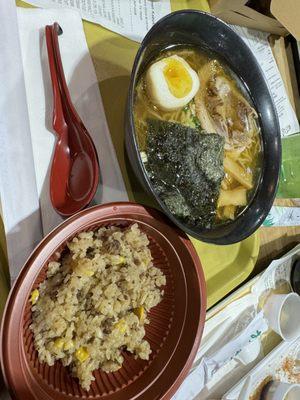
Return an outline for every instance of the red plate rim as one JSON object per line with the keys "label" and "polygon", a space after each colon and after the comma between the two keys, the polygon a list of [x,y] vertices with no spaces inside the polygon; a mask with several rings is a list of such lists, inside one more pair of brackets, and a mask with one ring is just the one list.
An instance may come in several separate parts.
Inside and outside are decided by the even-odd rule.
{"label": "red plate rim", "polygon": [[[194,343],[182,369],[173,382],[161,395],[160,400],[166,400],[171,398],[177,390],[187,374],[192,364],[198,350],[203,331],[206,311],[206,292],[205,279],[201,263],[195,249],[186,234],[174,225],[160,212],[151,208],[128,202],[115,202],[91,207],[80,212],[63,222],[49,233],[37,246],[27,260],[19,274],[10,292],[5,308],[2,319],[0,340],[1,344],[0,353],[0,359],[5,382],[9,389],[13,399],[20,399],[14,389],[14,374],[11,368],[6,367],[9,363],[10,353],[8,344],[9,338],[7,334],[11,328],[10,326],[16,315],[12,319],[12,311],[16,305],[17,294],[19,297],[18,302],[22,301],[22,305],[19,309],[19,320],[22,319],[24,306],[26,299],[27,289],[32,286],[42,266],[46,260],[40,260],[40,266],[30,270],[30,267],[34,261],[37,265],[42,252],[50,241],[56,241],[57,245],[60,239],[63,243],[70,232],[77,228],[84,229],[84,225],[91,225],[91,221],[100,222],[104,219],[116,219],[118,216],[126,220],[126,214],[132,214],[138,223],[139,216],[147,217],[158,220],[167,225],[174,230],[192,258],[196,275],[196,281],[200,294],[200,313],[198,327],[195,337]],[[22,285],[26,277],[26,286]]]}

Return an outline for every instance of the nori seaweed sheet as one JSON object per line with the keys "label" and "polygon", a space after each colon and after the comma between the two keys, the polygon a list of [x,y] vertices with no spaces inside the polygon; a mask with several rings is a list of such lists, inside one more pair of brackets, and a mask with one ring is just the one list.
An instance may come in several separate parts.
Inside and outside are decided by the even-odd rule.
{"label": "nori seaweed sheet", "polygon": [[224,138],[217,134],[204,133],[198,130],[176,123],[152,119],[148,121],[147,144],[147,162],[145,166],[155,191],[164,202],[173,215],[189,225],[198,226],[205,229],[209,229],[215,224],[216,206],[219,194],[221,182],[224,176],[223,160],[224,154]]}

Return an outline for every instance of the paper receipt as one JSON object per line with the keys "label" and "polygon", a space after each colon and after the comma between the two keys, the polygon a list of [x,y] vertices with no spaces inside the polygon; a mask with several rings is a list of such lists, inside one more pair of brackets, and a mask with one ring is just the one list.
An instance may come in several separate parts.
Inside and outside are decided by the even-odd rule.
{"label": "paper receipt", "polygon": [[262,69],[272,95],[279,120],[281,136],[285,136],[299,132],[299,124],[294,110],[292,107],[286,92],[286,90],[270,45],[268,41],[268,33],[237,26],[231,26],[234,30],[244,41],[252,51]]}
{"label": "paper receipt", "polygon": [[101,25],[106,28],[133,40],[140,42],[151,27],[161,18],[171,12],[170,0],[27,0],[27,2],[33,5],[45,8],[61,7],[75,9],[79,11],[82,18]]}

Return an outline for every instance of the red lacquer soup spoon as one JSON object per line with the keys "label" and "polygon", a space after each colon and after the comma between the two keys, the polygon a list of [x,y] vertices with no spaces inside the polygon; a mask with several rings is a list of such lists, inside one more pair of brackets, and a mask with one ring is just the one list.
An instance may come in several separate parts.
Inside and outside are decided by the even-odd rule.
{"label": "red lacquer soup spoon", "polygon": [[62,31],[57,22],[50,26],[46,26],[46,39],[49,63],[53,92],[53,127],[57,135],[57,139],[52,164],[50,178],[50,196],[53,207],[57,212],[63,216],[69,216],[84,208],[90,203],[94,196],[99,182],[99,162],[94,144],[89,134],[74,107],[71,100],[64,73],[59,47],[58,36]]}

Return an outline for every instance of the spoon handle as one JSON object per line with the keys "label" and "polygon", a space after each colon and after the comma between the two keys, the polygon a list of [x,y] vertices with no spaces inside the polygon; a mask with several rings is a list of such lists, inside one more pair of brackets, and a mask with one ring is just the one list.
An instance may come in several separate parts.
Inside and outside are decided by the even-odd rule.
{"label": "spoon handle", "polygon": [[[64,129],[70,134],[72,135],[72,140],[73,144],[76,142],[74,146],[82,152],[85,151],[82,144],[82,134],[87,135],[88,133],[77,112],[72,102],[66,81],[63,67],[61,57],[58,38],[58,34],[62,33],[62,29],[56,21],[54,24],[46,27],[46,33],[49,57],[49,61],[51,60],[52,72],[54,79],[52,80],[54,95],[59,94],[60,98],[61,110],[65,123]],[[58,131],[60,128],[61,119],[59,115],[59,120],[57,121]],[[54,113],[53,120],[53,126],[55,125],[56,117]],[[53,128],[57,131],[56,127]]]}
{"label": "spoon handle", "polygon": [[67,85],[63,67],[60,50],[58,39],[58,35],[62,33],[62,29],[56,21],[51,27],[53,51],[56,63],[57,71],[57,76],[59,81],[61,94],[64,102],[69,111],[72,115],[72,119],[81,124],[81,120],[73,104],[71,99],[69,90]]}
{"label": "spoon handle", "polygon": [[53,100],[54,104],[53,109],[53,127],[56,132],[59,136],[67,132],[67,127],[63,111],[62,101],[56,65],[54,52],[53,50],[51,26],[46,26],[45,33],[46,31],[46,40],[50,72],[53,92]]}

